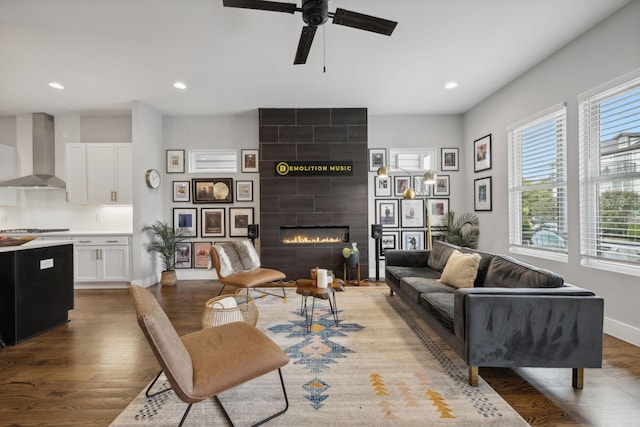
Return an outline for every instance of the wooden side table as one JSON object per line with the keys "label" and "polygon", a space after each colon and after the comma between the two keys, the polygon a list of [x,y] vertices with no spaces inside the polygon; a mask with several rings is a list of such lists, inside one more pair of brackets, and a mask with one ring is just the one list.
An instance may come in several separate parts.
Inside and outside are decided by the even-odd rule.
{"label": "wooden side table", "polygon": [[[311,332],[311,328],[315,306],[315,299],[329,300],[330,309],[336,326],[339,325],[338,311],[335,293],[344,291],[344,282],[340,279],[334,278],[333,282],[329,284],[326,288],[320,288],[316,286],[316,282],[310,279],[300,279],[296,280],[296,293],[301,295],[301,304],[300,313],[305,316],[307,332]],[[309,310],[307,302],[308,297],[312,297],[311,313],[309,315]]]}

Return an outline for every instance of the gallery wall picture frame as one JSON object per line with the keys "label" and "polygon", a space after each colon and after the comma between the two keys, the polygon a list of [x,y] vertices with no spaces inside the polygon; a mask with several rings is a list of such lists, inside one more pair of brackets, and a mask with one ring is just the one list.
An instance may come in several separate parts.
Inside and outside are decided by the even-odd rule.
{"label": "gallery wall picture frame", "polygon": [[173,181],[173,202],[190,202],[191,198],[190,196],[191,192],[191,181]]}
{"label": "gallery wall picture frame", "polygon": [[386,165],[386,148],[372,148],[368,150],[369,152],[369,171],[374,172],[378,170],[382,166]]}
{"label": "gallery wall picture frame", "polygon": [[474,180],[474,211],[492,211],[492,177],[488,177],[480,178]]}
{"label": "gallery wall picture frame", "polygon": [[380,224],[384,227],[389,228],[399,228],[399,200],[395,199],[375,199],[376,213],[376,223]]}
{"label": "gallery wall picture frame", "polygon": [[433,195],[437,197],[440,196],[450,196],[450,175],[438,175],[436,179],[436,183],[434,185],[434,190]]}
{"label": "gallery wall picture frame", "polygon": [[415,190],[415,195],[420,196],[430,196],[432,184],[425,184],[423,180],[423,175],[412,176],[413,182],[413,186],[411,187]]}
{"label": "gallery wall picture frame", "polygon": [[225,208],[201,208],[200,213],[201,233],[201,237],[225,237],[226,233]]}
{"label": "gallery wall picture frame", "polygon": [[441,148],[441,171],[459,171],[459,148]]}
{"label": "gallery wall picture frame", "polygon": [[233,203],[233,178],[192,178],[192,194],[193,203],[206,203],[210,204],[215,203]]}
{"label": "gallery wall picture frame", "polygon": [[175,259],[175,269],[188,269],[192,268],[192,255],[193,249],[192,242],[181,242],[176,246]]}
{"label": "gallery wall picture frame", "polygon": [[197,237],[197,208],[173,208],[173,226],[176,230],[181,228],[188,232],[190,236]]}
{"label": "gallery wall picture frame", "polygon": [[424,243],[424,231],[415,231],[401,231],[402,241],[402,250],[423,250],[425,246]]}
{"label": "gallery wall picture frame", "polygon": [[384,259],[385,257],[386,250],[394,250],[399,249],[399,231],[384,231],[382,236],[379,240],[379,259]]}
{"label": "gallery wall picture frame", "polygon": [[398,197],[402,197],[405,190],[410,189],[412,181],[410,176],[394,176],[394,196]]}
{"label": "gallery wall picture frame", "polygon": [[392,197],[392,186],[391,177],[387,176],[383,177],[379,176],[374,176],[374,197]]}
{"label": "gallery wall picture frame", "polygon": [[231,207],[229,210],[229,233],[230,237],[248,237],[248,225],[254,223],[254,208],[250,207],[245,208]]}
{"label": "gallery wall picture frame", "polygon": [[205,269],[209,268],[211,260],[210,256],[210,252],[212,245],[212,241],[206,242],[193,242],[193,268],[200,269]]}
{"label": "gallery wall picture frame", "polygon": [[253,181],[249,181],[237,180],[236,183],[236,202],[249,202],[253,201]]}
{"label": "gallery wall picture frame", "polygon": [[430,226],[433,228],[438,229],[447,228],[447,221],[449,210],[449,198],[440,198],[436,199],[428,199],[429,216]]}
{"label": "gallery wall picture frame", "polygon": [[490,133],[474,141],[474,172],[478,172],[486,170],[491,169],[492,152],[491,147],[492,137]]}
{"label": "gallery wall picture frame", "polygon": [[424,204],[422,199],[401,199],[401,228],[421,228],[425,227],[425,213]]}
{"label": "gallery wall picture frame", "polygon": [[259,172],[259,149],[241,149],[241,172],[246,173],[254,173]]}
{"label": "gallery wall picture frame", "polygon": [[185,173],[185,150],[179,149],[167,149],[166,152],[166,173]]}

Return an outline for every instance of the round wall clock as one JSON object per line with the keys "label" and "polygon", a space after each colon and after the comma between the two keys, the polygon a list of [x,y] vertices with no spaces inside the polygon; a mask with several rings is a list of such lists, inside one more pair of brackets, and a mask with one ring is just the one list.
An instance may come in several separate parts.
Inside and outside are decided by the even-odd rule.
{"label": "round wall clock", "polygon": [[161,180],[160,173],[155,169],[150,169],[146,171],[145,177],[146,183],[149,188],[156,189],[160,186]]}

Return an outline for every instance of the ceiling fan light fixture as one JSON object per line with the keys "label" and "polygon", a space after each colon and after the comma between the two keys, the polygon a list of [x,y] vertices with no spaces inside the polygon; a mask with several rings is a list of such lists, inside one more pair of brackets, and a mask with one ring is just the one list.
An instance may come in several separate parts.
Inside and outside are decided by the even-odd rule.
{"label": "ceiling fan light fixture", "polygon": [[303,0],[302,5],[302,10],[303,20],[307,25],[314,26],[319,26],[323,24],[327,21],[329,15],[328,10],[328,0]]}

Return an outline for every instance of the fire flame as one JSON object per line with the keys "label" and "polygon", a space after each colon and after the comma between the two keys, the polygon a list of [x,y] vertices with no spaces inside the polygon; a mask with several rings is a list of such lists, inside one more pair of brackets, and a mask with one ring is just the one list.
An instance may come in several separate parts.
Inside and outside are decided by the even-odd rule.
{"label": "fire flame", "polygon": [[337,237],[311,237],[303,235],[295,235],[297,236],[287,237],[282,239],[282,243],[287,244],[305,244],[328,243],[338,243],[342,242],[342,239]]}

